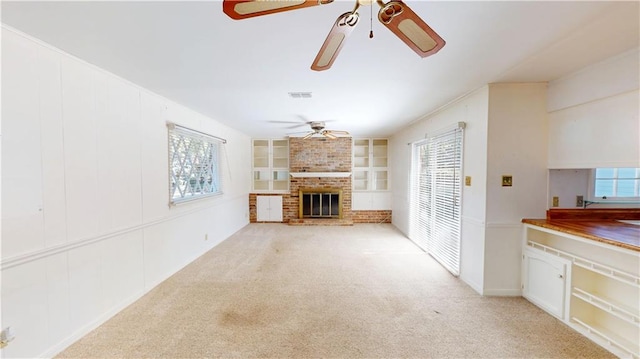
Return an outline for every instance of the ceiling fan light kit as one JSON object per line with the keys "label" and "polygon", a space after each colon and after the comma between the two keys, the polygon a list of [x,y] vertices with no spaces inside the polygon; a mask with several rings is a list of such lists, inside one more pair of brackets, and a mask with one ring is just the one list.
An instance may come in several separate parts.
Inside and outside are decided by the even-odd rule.
{"label": "ceiling fan light kit", "polygon": [[[375,0],[380,7],[378,14],[378,20],[420,56],[425,57],[435,54],[445,45],[445,41],[412,10],[402,0],[393,0],[385,3],[381,0]],[[239,20],[248,18],[332,3],[335,0],[223,0],[223,12],[233,19]],[[358,23],[359,17],[357,11],[360,6],[372,5],[373,0],[357,0],[353,10],[343,14],[338,17],[311,66],[311,70],[324,71],[331,67],[347,38]]]}

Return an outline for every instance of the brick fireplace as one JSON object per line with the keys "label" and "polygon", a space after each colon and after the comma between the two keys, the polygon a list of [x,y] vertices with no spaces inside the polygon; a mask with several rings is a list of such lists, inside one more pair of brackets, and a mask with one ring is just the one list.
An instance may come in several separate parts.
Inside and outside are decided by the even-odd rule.
{"label": "brick fireplace", "polygon": [[[289,142],[290,156],[290,173],[291,173],[289,198],[284,198],[284,217],[291,224],[325,224],[348,225],[352,224],[351,199],[352,184],[350,175],[352,164],[352,139],[348,137],[343,137],[335,139],[321,138],[313,138],[305,139],[292,137]],[[341,190],[342,218],[300,218],[300,190],[315,190],[323,191],[329,189]]]}
{"label": "brick fireplace", "polygon": [[[283,197],[283,222],[292,225],[351,225],[355,223],[370,223],[389,222],[390,211],[352,211],[352,137],[342,137],[334,139],[313,137],[306,139],[292,136],[289,140],[289,161],[290,183],[289,192],[284,194],[259,194],[251,193],[249,197],[250,222],[257,223],[256,206],[256,195],[275,195]],[[335,216],[308,218],[302,218],[300,204],[300,191],[308,191],[323,192],[329,189],[333,192],[341,191],[341,219]]]}

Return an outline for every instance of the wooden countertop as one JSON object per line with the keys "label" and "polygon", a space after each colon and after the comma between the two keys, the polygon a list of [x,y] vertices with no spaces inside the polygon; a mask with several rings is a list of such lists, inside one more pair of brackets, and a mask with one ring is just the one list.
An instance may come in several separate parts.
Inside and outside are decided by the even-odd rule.
{"label": "wooden countertop", "polygon": [[629,249],[640,252],[640,226],[622,222],[612,219],[523,219],[521,222],[562,232]]}

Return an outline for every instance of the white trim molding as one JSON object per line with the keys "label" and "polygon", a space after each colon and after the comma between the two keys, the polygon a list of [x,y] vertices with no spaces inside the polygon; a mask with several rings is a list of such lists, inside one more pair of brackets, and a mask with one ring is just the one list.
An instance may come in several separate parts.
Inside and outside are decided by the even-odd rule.
{"label": "white trim molding", "polygon": [[[177,219],[178,218],[221,205],[221,202],[213,202],[206,205],[197,207],[180,213],[171,215],[133,226],[118,229],[105,234],[99,235],[70,242],[10,257],[0,260],[0,269],[1,271],[60,253],[66,252],[76,248],[85,246],[111,238],[133,232],[165,222]],[[248,195],[243,194],[230,198],[226,203],[239,199]]]}

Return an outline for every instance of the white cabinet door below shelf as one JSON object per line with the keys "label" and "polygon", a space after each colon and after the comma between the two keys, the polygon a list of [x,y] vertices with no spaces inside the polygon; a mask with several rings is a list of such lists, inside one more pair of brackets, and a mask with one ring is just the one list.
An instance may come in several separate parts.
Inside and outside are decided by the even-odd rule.
{"label": "white cabinet door below shelf", "polygon": [[525,249],[523,256],[523,291],[522,295],[531,302],[544,310],[560,319],[564,319],[565,309],[565,304],[568,293],[567,284],[570,283],[569,279],[571,264],[568,260],[551,255],[535,249]]}
{"label": "white cabinet door below shelf", "polygon": [[281,196],[256,196],[256,210],[257,218],[256,218],[258,222],[282,222],[283,218],[283,209],[282,211],[283,197]]}
{"label": "white cabinet door below shelf", "polygon": [[392,210],[391,201],[391,192],[375,192],[371,191],[361,192],[354,191],[352,194],[352,210]]}

